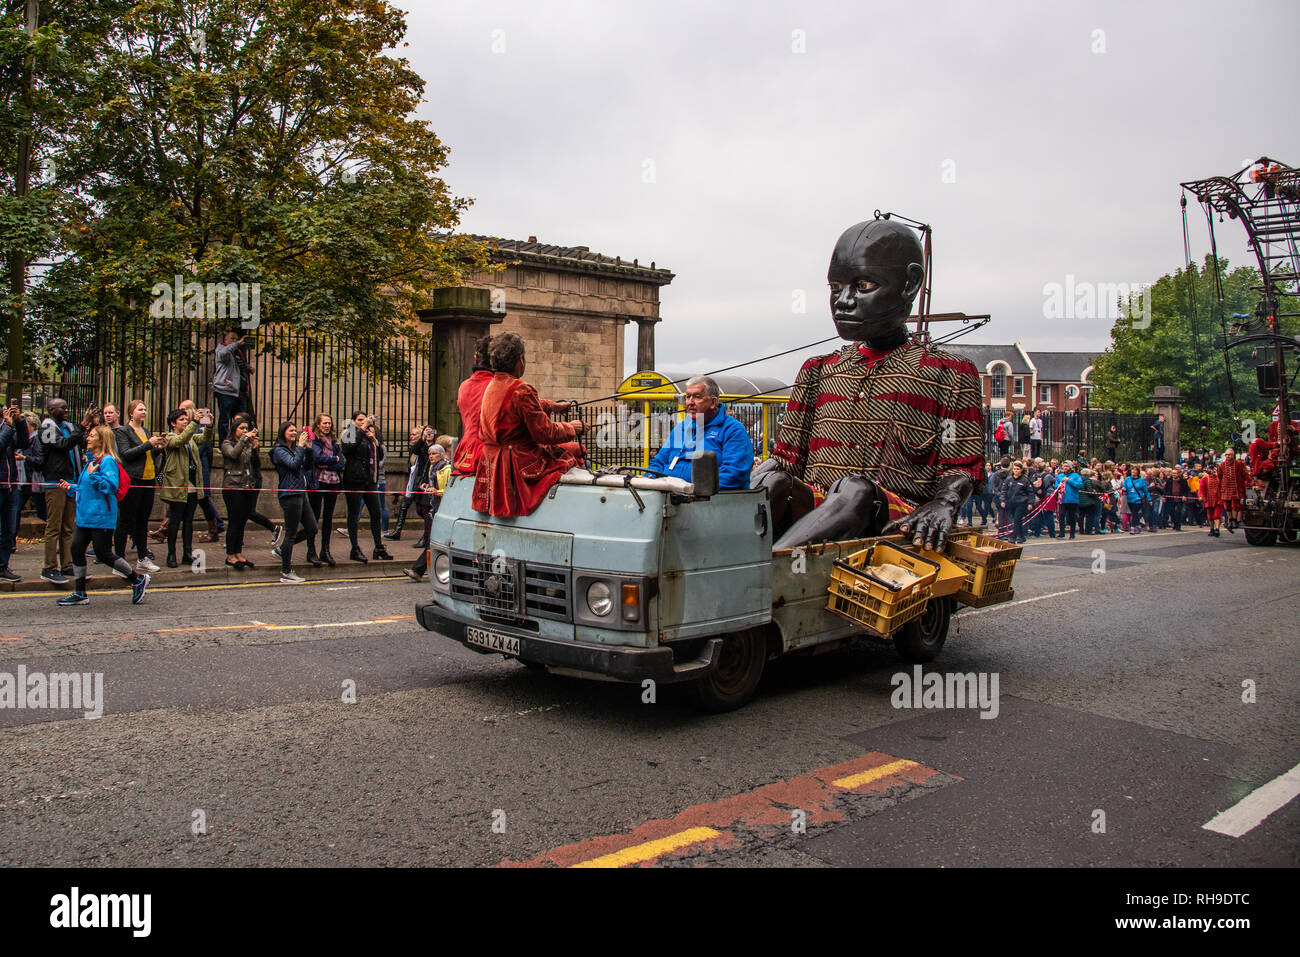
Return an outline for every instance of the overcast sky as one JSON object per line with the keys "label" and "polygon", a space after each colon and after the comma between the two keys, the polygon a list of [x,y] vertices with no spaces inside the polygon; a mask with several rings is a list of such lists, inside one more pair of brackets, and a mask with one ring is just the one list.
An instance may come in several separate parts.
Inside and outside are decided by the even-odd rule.
{"label": "overcast sky", "polygon": [[[466,231],[569,245],[670,268],[677,276],[663,291],[656,355],[659,368],[709,370],[834,335],[825,290],[827,261],[838,234],[881,208],[934,226],[934,310],[992,314],[993,321],[967,342],[1023,342],[1029,350],[1102,350],[1108,343],[1111,318],[1044,318],[1045,283],[1147,283],[1183,265],[1179,181],[1231,173],[1262,154],[1300,165],[1300,128],[1295,115],[1300,4],[1289,0],[1223,3],[869,2],[490,2],[397,0],[408,13],[408,58],[428,84],[422,114],[452,151],[446,177],[455,193],[476,201],[461,225]],[[1218,231],[1220,255],[1252,265],[1241,226],[1227,222]],[[751,369],[791,378],[803,357],[834,347],[823,346]],[[1204,216],[1189,208],[1195,257],[1208,249]],[[807,292],[806,313],[793,312],[796,290]]]}

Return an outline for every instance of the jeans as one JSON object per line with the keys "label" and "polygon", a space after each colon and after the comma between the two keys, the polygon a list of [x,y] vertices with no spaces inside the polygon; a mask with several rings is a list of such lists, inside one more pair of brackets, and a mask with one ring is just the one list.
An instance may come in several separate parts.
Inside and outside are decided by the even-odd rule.
{"label": "jeans", "polygon": [[242,551],[245,529],[255,505],[258,493],[258,489],[224,488],[222,494],[227,513],[227,524],[225,545],[227,556],[239,555]]}
{"label": "jeans", "polygon": [[215,392],[218,409],[218,443],[224,441],[229,431],[230,421],[239,410],[240,402],[240,395],[230,396]]}
{"label": "jeans", "polygon": [[71,565],[70,546],[75,529],[75,503],[64,489],[56,487],[46,489],[45,494],[47,517],[44,544],[44,555],[45,567],[57,569]]}
{"label": "jeans", "polygon": [[343,486],[347,509],[347,528],[352,549],[359,550],[358,542],[359,518],[363,503],[368,513],[371,533],[376,551],[383,550],[381,538],[382,526],[381,511],[382,497],[372,485],[359,486],[344,482]]}
{"label": "jeans", "polygon": [[279,498],[284,516],[284,534],[280,546],[282,572],[288,574],[291,570],[291,561],[294,542],[300,523],[305,531],[308,542],[309,556],[314,554],[312,539],[317,533],[318,529],[316,519],[307,502],[307,496],[301,492]]}
{"label": "jeans", "polygon": [[177,533],[183,529],[182,540],[183,549],[182,556],[192,556],[194,517],[198,501],[197,493],[189,492],[185,501],[181,502],[171,501],[167,503],[168,509],[167,515],[168,519],[167,537],[169,557],[175,557]]}
{"label": "jeans", "polygon": [[1068,524],[1070,537],[1074,537],[1079,524],[1079,504],[1075,502],[1070,503],[1062,502],[1059,523],[1059,533],[1064,536]]}
{"label": "jeans", "polygon": [[970,495],[960,508],[959,513],[959,518],[964,519],[968,524],[972,524],[973,513],[974,509],[976,496]]}
{"label": "jeans", "polygon": [[11,556],[16,548],[16,535],[23,492],[16,484],[12,486],[0,486],[0,568],[7,567]]}
{"label": "jeans", "polygon": [[376,488],[378,492],[381,524],[383,533],[388,532],[390,516],[387,508],[386,497],[386,476],[381,475]]}
{"label": "jeans", "polygon": [[133,541],[139,560],[148,556],[148,523],[153,508],[156,490],[152,480],[147,482],[142,479],[134,482],[125,497],[119,504],[118,521],[114,542],[114,552],[125,557],[128,537]]}
{"label": "jeans", "polygon": [[324,556],[330,553],[331,535],[333,531],[336,506],[341,496],[338,491],[340,486],[336,484],[322,484],[320,490],[308,491],[308,502],[317,521],[320,535],[320,554]]}
{"label": "jeans", "polygon": [[212,500],[210,475],[212,459],[212,445],[208,443],[200,447],[200,455],[202,466],[202,481],[205,491],[205,496],[199,502],[205,519],[211,522],[221,522],[220,518]]}
{"label": "jeans", "polygon": [[1016,542],[1024,541],[1026,537],[1023,521],[1028,509],[1027,503],[1020,502],[1009,505],[1007,510],[1009,514],[1012,525],[1011,538]]}

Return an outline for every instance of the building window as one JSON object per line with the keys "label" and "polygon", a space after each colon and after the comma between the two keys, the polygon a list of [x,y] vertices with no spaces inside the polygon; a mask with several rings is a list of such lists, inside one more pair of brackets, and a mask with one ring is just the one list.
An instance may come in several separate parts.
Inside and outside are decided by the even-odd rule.
{"label": "building window", "polygon": [[1013,395],[1018,397],[1020,396],[1024,396],[1024,379],[1021,377],[1016,377],[1013,381]]}
{"label": "building window", "polygon": [[1041,398],[1040,399],[1041,403],[1047,404],[1051,404],[1051,387],[1046,385],[1041,387],[1040,394]]}
{"label": "building window", "polygon": [[991,383],[990,397],[994,399],[1006,399],[1006,384],[1004,376],[999,374],[992,376]]}
{"label": "building window", "polygon": [[1076,399],[1080,393],[1079,387],[1075,385],[1070,385],[1066,387],[1066,396],[1070,399]]}

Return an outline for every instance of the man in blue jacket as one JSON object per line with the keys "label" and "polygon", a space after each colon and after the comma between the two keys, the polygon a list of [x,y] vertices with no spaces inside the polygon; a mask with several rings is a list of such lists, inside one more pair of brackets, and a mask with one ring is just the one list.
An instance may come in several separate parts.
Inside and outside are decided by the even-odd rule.
{"label": "man in blue jacket", "polygon": [[[754,463],[753,443],[744,425],[727,414],[719,398],[720,392],[716,381],[709,377],[695,376],[687,382],[684,403],[686,418],[675,426],[666,442],[650,462],[648,470],[651,474],[691,480],[691,453],[697,450],[714,452],[717,456],[719,471],[719,491],[750,489],[750,478]],[[702,423],[702,441],[696,440],[701,426],[697,423]]]}

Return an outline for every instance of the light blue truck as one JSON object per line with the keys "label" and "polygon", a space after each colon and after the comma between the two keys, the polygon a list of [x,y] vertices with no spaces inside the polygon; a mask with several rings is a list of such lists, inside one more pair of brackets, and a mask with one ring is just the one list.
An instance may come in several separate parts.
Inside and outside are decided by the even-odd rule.
{"label": "light blue truck", "polygon": [[416,606],[420,625],[483,653],[498,653],[556,673],[627,682],[690,682],[701,706],[719,712],[740,707],[755,694],[766,660],[793,652],[823,650],[862,635],[890,639],[907,662],[931,661],[945,642],[953,598],[932,598],[923,615],[886,637],[827,611],[827,583],[834,560],[866,547],[873,539],[838,542],[774,552],[765,490],[717,492],[717,465],[711,452],[694,462],[692,482],[570,472],[531,516],[495,519],[471,508],[472,478],[452,478],[434,519],[430,539],[433,601]]}

